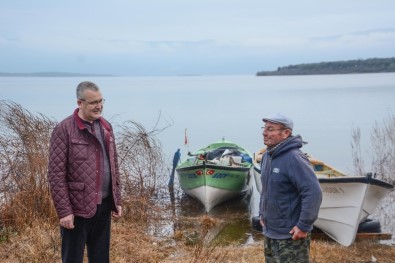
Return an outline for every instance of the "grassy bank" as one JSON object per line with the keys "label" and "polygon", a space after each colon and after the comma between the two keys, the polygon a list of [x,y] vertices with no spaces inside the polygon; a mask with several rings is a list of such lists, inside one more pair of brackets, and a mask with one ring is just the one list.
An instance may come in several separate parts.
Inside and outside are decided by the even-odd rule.
{"label": "grassy bank", "polygon": [[[198,242],[192,245],[188,242],[188,238],[181,233],[177,233],[172,236],[159,238],[146,234],[146,226],[142,223],[130,223],[123,220],[113,223],[111,247],[111,262],[117,263],[136,262],[264,262],[263,249],[263,241],[257,241],[249,245],[210,245],[203,242]],[[37,222],[30,227],[25,229],[19,233],[7,233],[7,237],[0,245],[0,262],[8,263],[25,262],[60,262],[60,241],[58,225],[44,224]],[[380,244],[370,241],[359,241],[348,247],[343,247],[332,241],[312,240],[311,257],[312,262],[395,262],[395,247]],[[200,237],[204,236],[205,230],[211,226],[202,220],[200,224]]]}

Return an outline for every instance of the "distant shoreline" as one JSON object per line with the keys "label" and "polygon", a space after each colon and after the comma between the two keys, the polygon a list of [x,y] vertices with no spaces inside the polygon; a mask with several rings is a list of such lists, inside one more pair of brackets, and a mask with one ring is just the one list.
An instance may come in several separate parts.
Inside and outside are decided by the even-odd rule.
{"label": "distant shoreline", "polygon": [[372,59],[360,60],[352,60],[344,61],[326,62],[303,64],[291,65],[282,67],[278,67],[276,71],[260,71],[256,73],[256,76],[274,76],[297,75],[318,75],[341,74],[375,73],[388,73],[395,72],[395,58],[370,58]]}
{"label": "distant shoreline", "polygon": [[[378,73],[395,73],[395,57],[389,58],[373,58],[362,60],[363,59],[356,60],[338,61],[330,62],[308,63],[284,66],[280,67],[273,71],[259,71],[254,75],[259,76],[276,76],[299,75],[318,75],[351,74]],[[107,74],[74,73],[64,72],[42,72],[20,73],[0,72],[0,77],[118,77],[117,75]],[[181,74],[176,76],[182,77],[201,76],[200,74]]]}

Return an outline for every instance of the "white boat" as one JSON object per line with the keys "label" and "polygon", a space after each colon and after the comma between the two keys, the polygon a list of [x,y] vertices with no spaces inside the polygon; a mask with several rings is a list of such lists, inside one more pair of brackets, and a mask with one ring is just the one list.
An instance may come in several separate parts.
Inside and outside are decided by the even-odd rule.
{"label": "white boat", "polygon": [[[322,189],[323,195],[322,203],[319,212],[318,218],[314,224],[314,226],[322,231],[338,243],[344,246],[349,246],[354,242],[358,229],[359,224],[365,221],[370,214],[372,214],[379,205],[383,198],[393,190],[394,186],[383,181],[373,178],[370,173],[366,176],[349,176],[318,160],[308,157],[319,180]],[[261,184],[259,163],[255,162],[254,171],[254,175],[259,193],[262,188]],[[259,161],[259,157],[254,160]]]}

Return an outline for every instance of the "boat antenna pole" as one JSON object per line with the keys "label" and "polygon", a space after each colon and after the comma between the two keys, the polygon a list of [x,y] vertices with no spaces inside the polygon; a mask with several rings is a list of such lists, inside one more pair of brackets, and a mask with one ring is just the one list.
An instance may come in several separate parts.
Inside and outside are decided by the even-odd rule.
{"label": "boat antenna pole", "polygon": [[173,166],[172,171],[170,175],[170,179],[168,183],[168,187],[171,188],[173,188],[174,184],[174,180],[175,172],[176,167],[180,161],[181,154],[179,149],[178,148],[174,155],[173,160]]}

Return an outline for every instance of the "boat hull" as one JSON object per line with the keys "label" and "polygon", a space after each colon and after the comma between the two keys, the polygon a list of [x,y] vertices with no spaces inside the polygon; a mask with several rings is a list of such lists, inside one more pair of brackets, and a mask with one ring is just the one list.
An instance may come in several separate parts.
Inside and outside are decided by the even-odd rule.
{"label": "boat hull", "polygon": [[245,194],[248,190],[248,183],[250,176],[250,167],[233,167],[201,164],[201,165],[192,166],[176,169],[178,176],[180,186],[185,193],[200,201],[205,207],[206,212],[209,212],[212,208],[221,203],[228,200]]}
{"label": "boat hull", "polygon": [[365,220],[371,214],[372,214],[379,205],[383,198],[393,190],[393,186],[382,181],[368,177],[357,177],[343,176],[345,177],[327,178],[319,178],[323,194],[323,198],[318,217],[314,225],[343,246],[349,246],[354,242],[358,229],[359,224]]}

